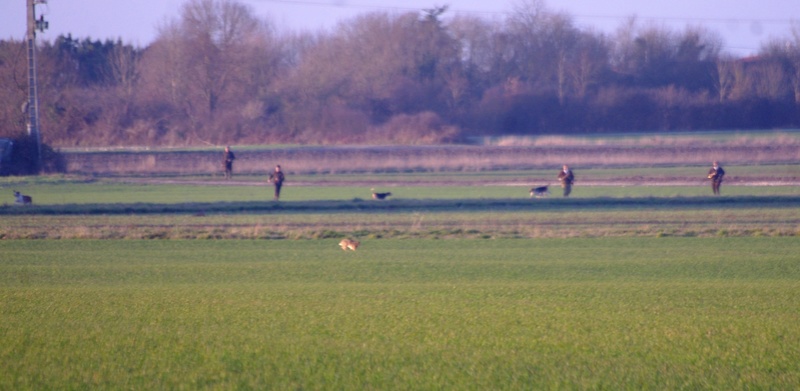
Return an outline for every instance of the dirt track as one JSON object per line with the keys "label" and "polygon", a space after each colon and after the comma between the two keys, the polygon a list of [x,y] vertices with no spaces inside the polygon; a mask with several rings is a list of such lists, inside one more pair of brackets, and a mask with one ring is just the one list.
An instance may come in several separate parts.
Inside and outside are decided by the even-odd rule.
{"label": "dirt track", "polygon": [[[542,168],[556,169],[565,163],[581,167],[628,167],[676,165],[688,165],[705,166],[713,160],[720,160],[725,165],[780,164],[794,164],[800,160],[800,148],[796,145],[705,145],[637,147],[624,146],[538,147],[505,147],[452,145],[445,146],[343,147],[311,147],[257,150],[245,150],[238,152],[234,170],[237,174],[264,175],[276,164],[283,164],[290,172],[312,174],[316,173],[331,174],[368,170],[372,172],[453,171],[474,171]],[[76,174],[111,175],[194,175],[219,173],[221,169],[221,151],[174,152],[165,151],[115,152],[71,152],[65,154],[68,172]]]}
{"label": "dirt track", "polygon": [[[605,179],[588,179],[576,181],[576,185],[585,186],[705,186],[708,182],[702,178],[694,179],[683,177],[657,177],[653,178],[641,177],[618,177]],[[548,179],[532,178],[530,179],[511,180],[451,181],[440,180],[434,181],[409,181],[381,182],[379,186],[386,187],[417,186],[517,186],[523,187],[549,183],[552,187],[558,184]],[[206,186],[271,186],[268,182],[240,181],[233,180],[227,181],[220,180],[204,181],[152,178],[124,178],[117,181],[127,183],[168,184]],[[755,178],[730,176],[725,179],[725,185],[748,186],[800,186],[800,177],[789,177]],[[318,181],[296,181],[286,182],[289,186],[308,187],[344,186],[357,187],[375,187],[375,181],[347,181],[322,180]]]}

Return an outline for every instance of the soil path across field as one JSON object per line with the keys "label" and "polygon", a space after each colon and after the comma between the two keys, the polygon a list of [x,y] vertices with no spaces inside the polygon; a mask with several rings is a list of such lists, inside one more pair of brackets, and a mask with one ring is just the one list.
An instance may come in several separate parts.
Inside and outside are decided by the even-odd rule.
{"label": "soil path across field", "polygon": [[[302,187],[329,187],[336,186],[359,187],[374,187],[378,185],[382,187],[425,186],[517,186],[521,187],[546,185],[557,186],[557,181],[538,178],[532,178],[528,180],[491,180],[457,181],[438,180],[432,181],[373,181],[344,181],[330,180],[308,181],[295,181],[287,180],[286,185]],[[589,179],[576,181],[576,186],[702,186],[708,183],[704,178],[695,179],[683,177],[615,177],[604,179]],[[207,180],[190,180],[155,178],[121,178],[114,181],[125,183],[158,184],[212,186],[272,186],[267,181]],[[800,177],[749,178],[732,176],[725,179],[725,185],[748,186],[800,186]]]}

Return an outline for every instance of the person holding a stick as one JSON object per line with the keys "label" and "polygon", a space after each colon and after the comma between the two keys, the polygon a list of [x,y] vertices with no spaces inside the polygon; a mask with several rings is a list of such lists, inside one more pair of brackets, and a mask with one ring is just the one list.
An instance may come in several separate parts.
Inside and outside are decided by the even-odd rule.
{"label": "person holding a stick", "polygon": [[232,170],[233,160],[235,160],[235,156],[230,147],[231,146],[226,146],[224,150],[223,158],[224,178],[227,179],[232,179]]}
{"label": "person holding a stick", "polygon": [[711,184],[712,190],[714,195],[720,195],[720,189],[723,178],[725,174],[724,170],[717,161],[714,161],[711,169],[709,170],[707,178],[711,180]]}
{"label": "person holding a stick", "polygon": [[285,179],[285,176],[281,169],[281,165],[276,165],[274,172],[270,174],[268,181],[269,182],[274,184],[275,188],[274,196],[274,200],[279,200],[282,184]]}
{"label": "person holding a stick", "polygon": [[568,197],[571,192],[571,189],[574,182],[574,175],[571,169],[567,165],[563,165],[562,169],[558,174],[557,178],[560,182],[563,189],[563,196]]}

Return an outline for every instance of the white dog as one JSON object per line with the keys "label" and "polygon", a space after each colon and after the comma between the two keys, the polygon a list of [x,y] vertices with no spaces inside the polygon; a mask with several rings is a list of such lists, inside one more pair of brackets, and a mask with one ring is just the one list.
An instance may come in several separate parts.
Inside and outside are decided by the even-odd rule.
{"label": "white dog", "polygon": [[21,205],[32,205],[32,197],[28,196],[29,195],[24,195],[17,191],[13,191],[15,199],[15,203]]}

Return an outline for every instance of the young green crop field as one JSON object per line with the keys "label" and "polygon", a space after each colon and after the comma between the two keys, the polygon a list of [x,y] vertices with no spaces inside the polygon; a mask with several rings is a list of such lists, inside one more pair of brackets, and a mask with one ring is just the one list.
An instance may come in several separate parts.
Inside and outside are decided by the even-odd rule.
{"label": "young green crop field", "polygon": [[363,240],[358,252],[342,252],[333,240],[4,240],[0,246],[0,389],[468,389],[794,389],[800,382],[800,240],[796,237],[678,238],[615,238],[462,240],[400,239]]}
{"label": "young green crop field", "polygon": [[[272,201],[272,188],[259,176],[236,176],[228,183],[215,176],[95,177],[65,176],[0,179],[0,291],[0,389],[552,389],[794,389],[800,382],[800,194],[798,165],[730,166],[722,197],[713,197],[704,176],[708,167],[603,168],[577,171],[578,180],[570,198],[562,198],[550,170],[475,172],[408,172],[329,175],[290,175],[279,202]],[[12,189],[34,196],[34,206],[13,206]],[[357,252],[343,252],[336,244],[345,236],[363,242]],[[529,199],[530,186],[550,183],[551,197]],[[370,200],[370,188],[394,193],[388,201]]]}

